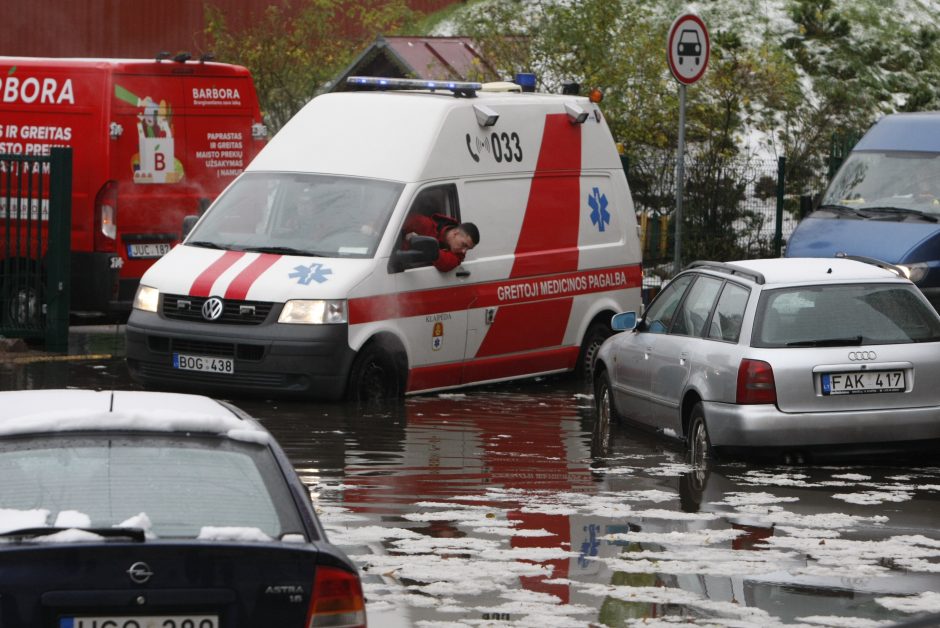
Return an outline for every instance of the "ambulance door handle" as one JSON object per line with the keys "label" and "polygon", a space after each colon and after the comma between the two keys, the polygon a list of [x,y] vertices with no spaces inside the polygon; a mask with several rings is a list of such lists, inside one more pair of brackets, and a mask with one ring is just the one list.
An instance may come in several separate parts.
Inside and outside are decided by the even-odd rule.
{"label": "ambulance door handle", "polygon": [[455,272],[456,277],[461,278],[469,277],[471,273],[470,272],[470,271],[460,268]]}
{"label": "ambulance door handle", "polygon": [[496,307],[490,307],[485,310],[485,323],[490,326],[495,320],[496,313],[497,309]]}

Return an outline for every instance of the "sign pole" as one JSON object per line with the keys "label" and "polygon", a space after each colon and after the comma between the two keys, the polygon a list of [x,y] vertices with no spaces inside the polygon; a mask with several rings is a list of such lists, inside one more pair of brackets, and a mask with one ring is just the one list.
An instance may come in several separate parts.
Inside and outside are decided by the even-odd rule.
{"label": "sign pole", "polygon": [[676,195],[674,237],[674,274],[682,270],[682,231],[685,164],[685,138],[686,94],[687,86],[699,80],[707,69],[710,53],[710,40],[707,28],[701,18],[693,13],[686,13],[676,18],[669,30],[666,50],[669,67],[673,75],[679,84],[679,110],[678,141],[675,172],[676,178]]}
{"label": "sign pole", "polygon": [[679,118],[676,175],[676,207],[675,212],[674,275],[681,271],[682,265],[681,239],[682,225],[684,185],[685,170],[684,166],[685,142],[686,84],[679,83]]}

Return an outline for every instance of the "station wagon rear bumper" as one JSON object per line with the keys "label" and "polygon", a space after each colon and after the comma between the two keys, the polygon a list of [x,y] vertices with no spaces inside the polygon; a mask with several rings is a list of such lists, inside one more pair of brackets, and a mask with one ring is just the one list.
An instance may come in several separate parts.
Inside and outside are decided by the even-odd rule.
{"label": "station wagon rear bumper", "polygon": [[707,427],[712,445],[716,447],[808,447],[824,445],[863,445],[873,443],[905,442],[940,439],[940,405],[917,408],[843,412],[783,413],[773,405],[745,405],[705,402],[704,407]]}

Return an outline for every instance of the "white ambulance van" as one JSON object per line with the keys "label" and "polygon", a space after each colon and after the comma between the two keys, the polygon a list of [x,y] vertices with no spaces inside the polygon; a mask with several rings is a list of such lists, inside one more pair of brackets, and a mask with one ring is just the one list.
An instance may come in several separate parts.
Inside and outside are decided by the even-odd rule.
{"label": "white ambulance van", "polygon": [[[331,399],[375,399],[574,370],[590,371],[598,347],[610,333],[611,314],[640,307],[641,253],[631,195],[611,133],[598,106],[585,96],[522,93],[512,84],[447,83],[354,77],[349,81],[372,89],[325,94],[313,99],[270,142],[206,212],[185,239],[143,276],[126,329],[127,362],[132,376],[144,386],[249,394],[303,395]],[[481,239],[456,269],[442,273],[431,264],[440,251],[435,238],[412,238],[410,250],[403,250],[402,225],[413,211],[442,214],[477,225]]]}

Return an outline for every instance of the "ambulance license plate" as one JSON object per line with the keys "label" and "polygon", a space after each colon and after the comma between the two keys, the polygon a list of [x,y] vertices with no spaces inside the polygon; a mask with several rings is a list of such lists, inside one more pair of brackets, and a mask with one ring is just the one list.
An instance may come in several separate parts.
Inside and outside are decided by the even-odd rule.
{"label": "ambulance license plate", "polygon": [[158,258],[169,252],[171,248],[170,243],[132,243],[128,245],[128,258]]}
{"label": "ambulance license plate", "polygon": [[171,615],[169,616],[82,616],[60,617],[58,627],[63,628],[100,628],[105,627],[112,628],[218,628],[219,624],[217,615]]}
{"label": "ambulance license plate", "polygon": [[862,372],[828,373],[821,375],[822,391],[824,395],[855,394],[890,392],[903,392],[905,388],[905,379],[903,371],[860,371]]}
{"label": "ambulance license plate", "polygon": [[183,370],[228,374],[234,373],[234,359],[208,356],[197,356],[177,353],[173,353],[173,368]]}

